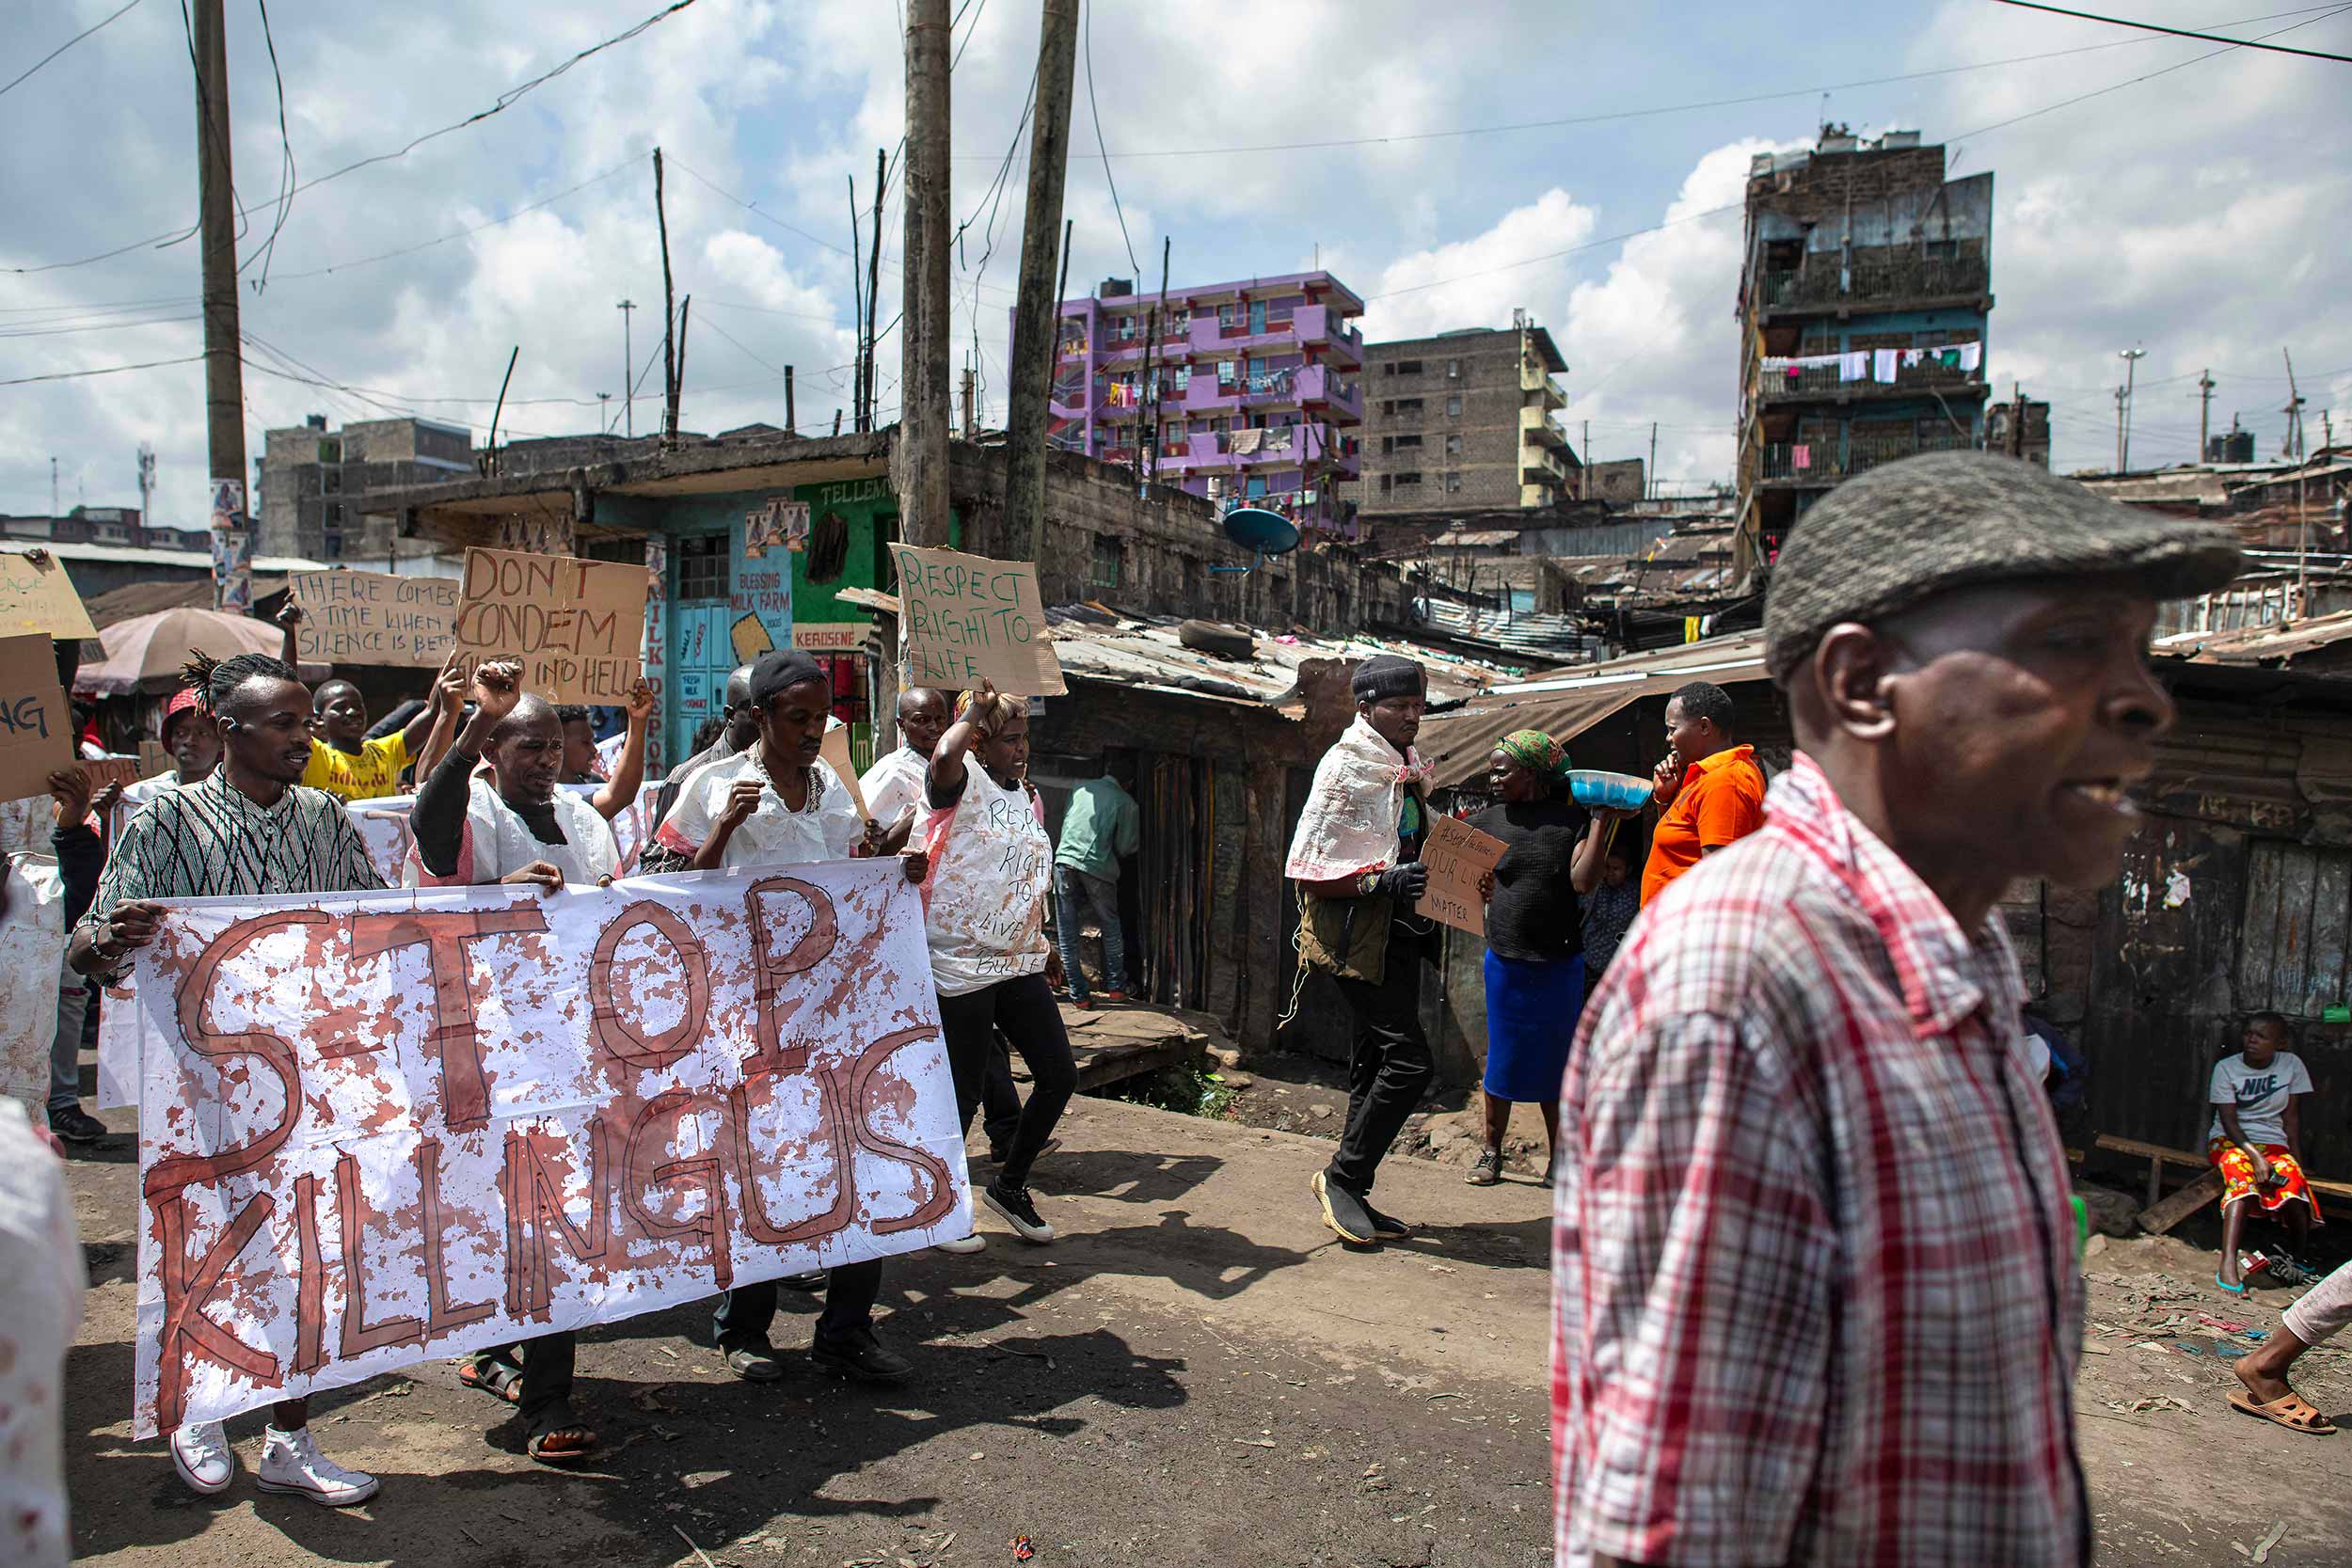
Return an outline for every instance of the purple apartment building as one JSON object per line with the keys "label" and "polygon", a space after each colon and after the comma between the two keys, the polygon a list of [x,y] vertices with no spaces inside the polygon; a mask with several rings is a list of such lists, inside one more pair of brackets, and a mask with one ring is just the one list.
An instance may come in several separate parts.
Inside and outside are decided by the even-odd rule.
{"label": "purple apartment building", "polygon": [[[1061,302],[1049,429],[1053,446],[1143,469],[1156,405],[1160,434],[1154,472],[1158,482],[1217,500],[1278,510],[1305,528],[1350,537],[1355,531],[1355,503],[1341,497],[1338,485],[1359,476],[1361,334],[1349,321],[1362,313],[1363,301],[1324,271],[1171,291],[1164,297],[1136,293],[1126,280],[1107,279],[1094,297]],[[1156,346],[1151,330],[1153,307],[1160,307]]]}

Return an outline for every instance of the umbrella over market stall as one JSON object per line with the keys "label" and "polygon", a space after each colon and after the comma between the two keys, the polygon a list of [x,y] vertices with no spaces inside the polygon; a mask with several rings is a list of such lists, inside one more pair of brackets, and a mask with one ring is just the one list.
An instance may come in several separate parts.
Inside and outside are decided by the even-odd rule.
{"label": "umbrella over market stall", "polygon": [[[83,663],[74,675],[73,691],[84,696],[159,695],[181,685],[183,666],[199,652],[221,659],[252,652],[277,657],[283,644],[280,628],[243,615],[210,610],[182,608],[130,617],[103,627],[98,640],[104,654],[99,661]],[[322,664],[304,664],[301,671],[306,680],[325,676],[331,667]]]}

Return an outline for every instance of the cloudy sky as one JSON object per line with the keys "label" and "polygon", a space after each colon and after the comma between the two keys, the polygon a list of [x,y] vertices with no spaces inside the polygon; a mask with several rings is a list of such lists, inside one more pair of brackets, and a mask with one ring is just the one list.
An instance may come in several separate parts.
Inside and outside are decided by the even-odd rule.
{"label": "cloudy sky", "polygon": [[[2217,425],[2236,415],[2277,450],[2290,349],[2311,407],[2351,424],[2352,66],[2164,38],[1974,0],[1804,7],[1389,0],[1095,0],[1078,71],[1066,212],[1076,221],[1072,284],[1156,268],[1167,237],[1177,284],[1327,266],[1368,300],[1368,337],[1505,324],[1523,306],[1562,343],[1571,436],[1599,460],[1657,451],[1669,482],[1728,479],[1734,437],[1739,193],[1751,152],[1806,143],[1825,115],[1861,131],[1914,127],[1948,145],[1955,173],[1996,172],[1991,373],[2052,401],[2060,467],[2111,464],[2120,349],[2140,345],[2134,467],[2194,453],[2199,371],[2212,369]],[[653,13],[658,0],[417,0],[393,6],[279,7],[272,19],[284,116],[257,4],[227,0],[252,455],[268,427],[415,413],[485,431],[509,350],[521,346],[504,426],[517,436],[580,432],[621,418],[624,296],[637,301],[634,383],[658,347],[661,282],[648,152],[665,150],[673,270],[693,305],[683,422],[704,432],[783,416],[781,367],[796,366],[803,428],[826,428],[848,394],[852,325],[849,180],[870,205],[876,150],[899,147],[903,96],[896,7],[874,0],[701,0],[474,122],[378,162]],[[159,454],[158,520],[200,524],[205,457],[199,364],[22,382],[198,354],[196,245],[166,243],[196,215],[195,107],[182,11],[171,0],[140,1],[0,97],[0,512],[45,512],[54,456],[63,504],[135,504],[138,443]],[[1035,68],[1038,0],[960,0],[954,103],[957,361],[977,365],[986,418],[1001,420],[1028,145],[1017,133]],[[2352,55],[2352,5],[2256,11],[2217,0],[2116,0],[2134,18]],[[53,0],[0,18],[4,75],[120,8],[123,0]],[[882,322],[898,313],[896,183],[885,223]],[[897,334],[882,347],[883,417],[897,405]],[[657,420],[659,371],[639,383],[638,429]],[[278,207],[288,150],[302,187]]]}

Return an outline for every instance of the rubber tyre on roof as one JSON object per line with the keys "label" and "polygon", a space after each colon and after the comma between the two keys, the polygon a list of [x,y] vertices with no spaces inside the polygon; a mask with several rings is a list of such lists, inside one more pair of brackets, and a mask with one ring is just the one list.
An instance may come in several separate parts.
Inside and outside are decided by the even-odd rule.
{"label": "rubber tyre on roof", "polygon": [[1180,642],[1184,647],[1219,657],[1246,660],[1255,658],[1255,638],[1249,631],[1216,623],[1195,619],[1183,621],[1178,629]]}

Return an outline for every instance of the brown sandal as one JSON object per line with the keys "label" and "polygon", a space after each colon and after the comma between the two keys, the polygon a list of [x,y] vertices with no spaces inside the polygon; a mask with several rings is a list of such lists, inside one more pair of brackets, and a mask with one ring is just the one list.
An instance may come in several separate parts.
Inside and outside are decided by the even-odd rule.
{"label": "brown sandal", "polygon": [[564,1404],[548,1413],[545,1423],[527,1437],[526,1452],[531,1459],[545,1465],[561,1465],[580,1462],[595,1454],[599,1447],[598,1435]]}
{"label": "brown sandal", "polygon": [[2320,1435],[2332,1433],[2338,1429],[2323,1413],[2291,1389],[2278,1400],[2265,1402],[2255,1401],[2249,1391],[2239,1389],[2229,1394],[2230,1404],[2239,1411],[2275,1423],[2293,1431]]}
{"label": "brown sandal", "polygon": [[502,1361],[472,1362],[460,1362],[457,1374],[462,1386],[491,1395],[511,1405],[519,1404],[522,1375],[520,1369]]}

